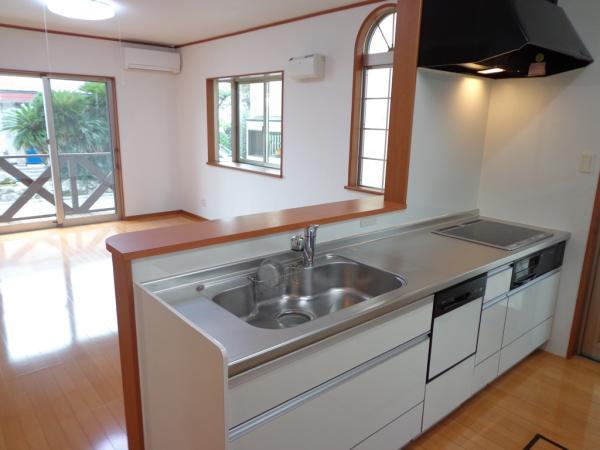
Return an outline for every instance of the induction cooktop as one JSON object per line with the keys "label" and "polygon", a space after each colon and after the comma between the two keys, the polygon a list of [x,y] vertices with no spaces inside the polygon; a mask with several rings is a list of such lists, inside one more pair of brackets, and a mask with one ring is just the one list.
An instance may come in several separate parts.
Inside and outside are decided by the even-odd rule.
{"label": "induction cooktop", "polygon": [[520,226],[508,224],[487,219],[477,219],[457,225],[447,227],[434,231],[435,234],[446,236],[485,245],[505,250],[512,251],[546,238],[552,236],[551,233]]}

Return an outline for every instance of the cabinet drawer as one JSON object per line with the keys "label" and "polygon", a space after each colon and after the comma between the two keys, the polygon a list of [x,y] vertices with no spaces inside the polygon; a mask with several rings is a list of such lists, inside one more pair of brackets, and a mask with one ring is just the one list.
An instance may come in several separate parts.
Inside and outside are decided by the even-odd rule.
{"label": "cabinet drawer", "polygon": [[500,352],[498,352],[477,365],[474,370],[473,387],[472,393],[475,394],[497,378],[500,358]]}
{"label": "cabinet drawer", "polygon": [[[423,401],[429,339],[425,338],[419,343],[390,357],[384,354],[362,366],[368,368],[353,375],[360,367],[303,395],[307,400],[294,399],[235,429],[230,434],[230,450],[260,450],[271,449],[304,450],[311,449],[346,450],[391,422]],[[381,357],[383,361],[371,367]]]}
{"label": "cabinet drawer", "polygon": [[501,349],[508,301],[508,297],[501,297],[483,306],[481,317],[476,358],[476,364],[480,363]]}
{"label": "cabinet drawer", "polygon": [[508,307],[503,342],[503,347],[509,344],[549,318],[553,315],[557,296],[559,282],[560,272],[557,272],[531,284],[516,292],[509,295]]}
{"label": "cabinet drawer", "polygon": [[516,340],[506,347],[501,350],[500,357],[499,373],[502,374],[527,356],[547,341],[550,336],[552,325],[552,319],[547,320]]}
{"label": "cabinet drawer", "polygon": [[397,450],[405,445],[421,433],[421,427],[423,407],[423,402],[415,407],[354,447],[351,450]]}
{"label": "cabinet drawer", "polygon": [[431,327],[433,296],[420,301],[409,309],[389,314],[322,341],[235,377],[229,380],[229,429],[250,419],[359,365],[416,337],[428,332]]}
{"label": "cabinet drawer", "polygon": [[484,303],[494,299],[509,292],[512,276],[512,267],[506,267],[499,270],[488,276],[484,298]]}
{"label": "cabinet drawer", "polygon": [[424,407],[423,422],[423,432],[427,429],[454,410],[471,396],[474,370],[474,366],[475,356],[474,355],[432,381],[427,383]]}

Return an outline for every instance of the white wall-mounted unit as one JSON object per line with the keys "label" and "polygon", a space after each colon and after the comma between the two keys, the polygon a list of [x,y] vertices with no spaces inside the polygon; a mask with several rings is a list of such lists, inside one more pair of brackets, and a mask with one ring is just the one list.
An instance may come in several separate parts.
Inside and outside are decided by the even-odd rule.
{"label": "white wall-mounted unit", "polygon": [[293,57],[288,60],[286,71],[292,78],[303,81],[306,80],[318,80],[324,78],[325,68],[325,55],[313,54],[300,57]]}
{"label": "white wall-mounted unit", "polygon": [[126,69],[136,69],[176,73],[179,73],[181,68],[181,55],[177,50],[168,48],[137,45],[125,45],[123,48],[123,67]]}

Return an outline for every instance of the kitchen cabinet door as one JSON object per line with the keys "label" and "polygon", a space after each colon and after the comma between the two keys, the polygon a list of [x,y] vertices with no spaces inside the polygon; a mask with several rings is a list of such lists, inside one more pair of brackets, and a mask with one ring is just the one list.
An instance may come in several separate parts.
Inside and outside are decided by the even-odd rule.
{"label": "kitchen cabinet door", "polygon": [[506,346],[551,317],[553,316],[558,291],[560,271],[544,278],[535,281],[514,293],[509,295],[508,307],[502,347]]}
{"label": "kitchen cabinet door", "polygon": [[500,350],[502,343],[508,301],[508,297],[500,297],[499,299],[483,305],[478,341],[476,360],[477,365],[488,358],[492,355]]}
{"label": "kitchen cabinet door", "polygon": [[549,339],[552,327],[552,319],[548,319],[507,346],[502,349],[500,353],[499,374],[502,374],[515,365],[543,344]]}
{"label": "kitchen cabinet door", "polygon": [[423,419],[423,432],[446,416],[468,399],[472,394],[474,374],[474,361],[475,357],[474,355],[427,384],[426,389]]}
{"label": "kitchen cabinet door", "polygon": [[425,340],[355,375],[347,373],[340,375],[331,388],[326,389],[322,385],[307,393],[305,401],[294,399],[279,407],[280,411],[272,410],[241,425],[230,433],[229,450],[261,450],[270,449],[303,450],[321,449],[336,450],[348,449],[370,436],[422,402],[424,398],[427,358],[429,339]]}

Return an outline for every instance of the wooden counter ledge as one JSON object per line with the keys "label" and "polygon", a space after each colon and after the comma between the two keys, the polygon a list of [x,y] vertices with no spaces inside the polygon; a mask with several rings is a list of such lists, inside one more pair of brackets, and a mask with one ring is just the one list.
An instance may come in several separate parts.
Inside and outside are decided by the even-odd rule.
{"label": "wooden counter ledge", "polygon": [[128,260],[185,250],[222,243],[258,237],[280,232],[301,228],[311,223],[323,224],[348,220],[361,217],[405,209],[405,205],[386,201],[381,196],[363,199],[344,201],[256,214],[190,224],[115,235],[106,240],[106,246],[113,256]]}

